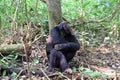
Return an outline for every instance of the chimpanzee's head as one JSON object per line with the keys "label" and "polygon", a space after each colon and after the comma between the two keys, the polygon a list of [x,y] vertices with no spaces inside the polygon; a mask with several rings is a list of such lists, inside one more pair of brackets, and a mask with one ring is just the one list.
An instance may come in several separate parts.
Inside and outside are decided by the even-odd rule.
{"label": "chimpanzee's head", "polygon": [[61,31],[66,34],[73,34],[72,28],[70,24],[70,23],[63,21],[65,22],[61,22],[58,26]]}

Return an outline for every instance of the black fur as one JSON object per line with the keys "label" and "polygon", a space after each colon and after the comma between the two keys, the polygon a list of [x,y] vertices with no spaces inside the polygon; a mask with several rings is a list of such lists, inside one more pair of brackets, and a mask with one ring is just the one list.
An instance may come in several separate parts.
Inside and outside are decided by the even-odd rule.
{"label": "black fur", "polygon": [[[57,67],[61,69],[63,71],[65,71],[68,67],[68,63],[74,56],[77,50],[79,50],[80,46],[79,42],[78,41],[74,35],[72,33],[69,28],[70,28],[70,24],[66,22],[63,22],[61,23],[57,26],[52,28],[50,34],[51,39],[52,37],[52,41],[50,43],[46,43],[46,51],[50,64],[48,70],[50,72],[52,72],[55,67]],[[55,45],[59,45],[57,50],[55,47]]]}

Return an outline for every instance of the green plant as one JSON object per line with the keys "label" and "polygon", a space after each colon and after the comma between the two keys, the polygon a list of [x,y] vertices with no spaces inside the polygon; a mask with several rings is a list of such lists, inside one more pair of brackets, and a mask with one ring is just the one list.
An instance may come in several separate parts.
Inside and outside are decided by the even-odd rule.
{"label": "green plant", "polygon": [[81,73],[83,76],[87,74],[87,76],[88,74],[90,78],[93,78],[102,77],[103,80],[107,79],[106,78],[106,75],[97,71],[94,71],[87,68],[82,67],[78,68],[83,72]]}
{"label": "green plant", "polygon": [[[9,68],[17,65],[17,60],[18,62],[17,57],[18,59],[18,54],[12,55],[14,54],[7,55],[9,56],[3,56],[1,53],[0,56],[2,56],[1,60],[0,58],[0,63],[3,67],[4,65],[4,68]],[[3,74],[5,75],[5,71]]]}

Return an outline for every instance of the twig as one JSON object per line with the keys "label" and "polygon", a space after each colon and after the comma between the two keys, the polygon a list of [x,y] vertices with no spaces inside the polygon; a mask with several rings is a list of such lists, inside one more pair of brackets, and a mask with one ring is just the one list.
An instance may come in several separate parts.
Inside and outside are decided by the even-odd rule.
{"label": "twig", "polygon": [[35,8],[35,12],[34,13],[36,17],[37,12],[38,0],[36,0],[36,1],[35,5],[36,3]]}
{"label": "twig", "polygon": [[[33,44],[39,39],[42,37],[38,34],[37,36],[36,34],[34,41],[31,43]],[[38,38],[38,36],[39,36],[39,37]]]}
{"label": "twig", "polygon": [[80,77],[80,74],[78,74],[71,80],[77,80],[78,77]]}
{"label": "twig", "polygon": [[0,15],[0,29],[2,26],[2,20]]}
{"label": "twig", "polygon": [[43,73],[48,80],[50,80],[50,79],[47,75],[42,69],[43,68],[40,68]]}
{"label": "twig", "polygon": [[81,5],[80,8],[80,17],[83,18],[83,0],[80,0]]}
{"label": "twig", "polygon": [[120,3],[118,3],[115,8],[114,12],[109,16],[111,18],[108,20],[112,20],[114,16],[115,16],[117,12],[119,12],[120,7]]}
{"label": "twig", "polygon": [[60,75],[68,80],[72,80],[70,79],[62,74],[63,73],[58,72],[60,73],[54,73],[50,75],[49,76],[49,77],[56,76]]}
{"label": "twig", "polygon": [[19,77],[23,70],[22,69],[16,77],[15,80],[17,80],[18,76]]}
{"label": "twig", "polygon": [[13,22],[12,26],[15,26],[15,22],[18,9],[19,3],[20,5],[20,0],[19,0],[17,4],[16,8],[13,19]]}
{"label": "twig", "polygon": [[32,80],[31,77],[30,70],[30,66],[28,60],[28,55],[27,54],[25,42],[22,40],[22,43],[24,47],[24,52],[26,56],[27,66],[28,75],[30,80]]}
{"label": "twig", "polygon": [[60,75],[57,73],[52,73],[54,74],[50,74],[49,77]]}
{"label": "twig", "polygon": [[9,63],[10,63],[12,62],[7,59],[5,58],[4,57],[0,51],[0,56],[1,56]]}
{"label": "twig", "polygon": [[26,0],[25,1],[25,9],[26,19],[27,25],[28,23],[28,13],[27,8],[27,4]]}
{"label": "twig", "polygon": [[64,17],[62,17],[63,21],[70,22]]}
{"label": "twig", "polygon": [[8,15],[8,13],[3,14],[8,17],[8,19],[12,21],[13,23],[13,21],[12,17]]}
{"label": "twig", "polygon": [[66,76],[59,72],[60,75],[68,80],[72,80],[70,79]]}

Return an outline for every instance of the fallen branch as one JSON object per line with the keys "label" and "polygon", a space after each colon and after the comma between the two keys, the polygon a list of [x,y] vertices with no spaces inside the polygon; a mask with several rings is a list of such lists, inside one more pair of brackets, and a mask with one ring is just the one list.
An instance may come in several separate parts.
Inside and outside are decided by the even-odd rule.
{"label": "fallen branch", "polygon": [[[18,68],[2,68],[1,70],[0,68],[1,73],[0,71],[0,75],[2,75],[3,71],[6,71],[6,75],[12,74],[14,71],[16,74],[23,75],[27,75],[28,73],[26,69],[25,70]],[[34,70],[29,72],[31,73],[29,74],[37,75],[42,76],[40,77],[44,76],[41,70]]]}
{"label": "fallen branch", "polygon": [[[24,54],[24,48],[23,44],[12,44],[8,45],[4,45],[6,46],[0,45],[0,53],[4,55],[12,53],[15,53],[19,52],[20,54]],[[29,56],[31,53],[31,49],[32,51],[31,47],[32,46],[28,44],[26,45],[27,53]]]}

